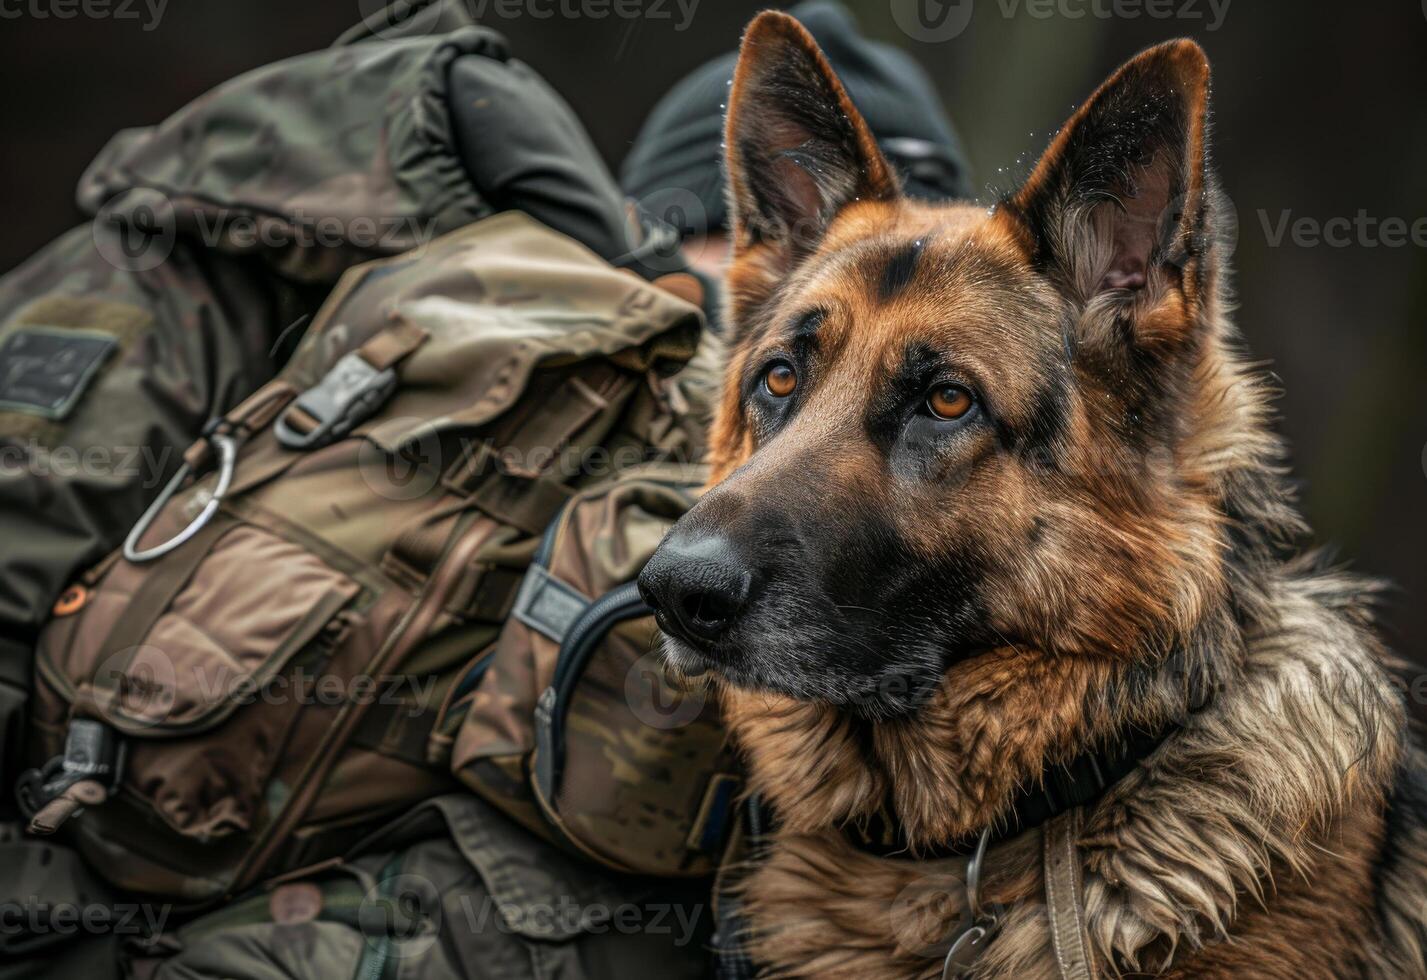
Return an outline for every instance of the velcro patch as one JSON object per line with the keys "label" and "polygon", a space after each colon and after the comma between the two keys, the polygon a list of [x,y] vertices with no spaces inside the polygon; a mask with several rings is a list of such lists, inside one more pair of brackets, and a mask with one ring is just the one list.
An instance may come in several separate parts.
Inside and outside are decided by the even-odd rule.
{"label": "velcro patch", "polygon": [[105,360],[118,345],[116,337],[100,333],[26,325],[9,334],[0,344],[0,409],[8,409],[57,420],[65,418],[78,402]]}

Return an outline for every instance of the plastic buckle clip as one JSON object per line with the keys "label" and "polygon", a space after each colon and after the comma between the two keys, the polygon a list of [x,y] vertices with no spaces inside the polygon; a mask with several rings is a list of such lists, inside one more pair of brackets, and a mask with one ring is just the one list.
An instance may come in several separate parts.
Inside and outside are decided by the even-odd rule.
{"label": "plastic buckle clip", "polygon": [[65,751],[61,765],[65,778],[74,779],[82,778],[95,779],[111,791],[116,788],[121,778],[125,756],[125,744],[114,729],[96,720],[78,718],[71,721],[66,736]]}
{"label": "plastic buckle clip", "polygon": [[116,790],[122,778],[127,746],[112,728],[94,719],[76,718],[71,721],[66,735],[64,755],[48,761],[42,768],[30,770],[23,774],[17,787],[17,797],[23,811],[30,817],[76,784],[86,780],[98,782],[110,795]]}
{"label": "plastic buckle clip", "polygon": [[[300,395],[275,423],[274,430],[279,443],[291,449],[304,450],[319,448],[345,436],[364,420],[376,412],[395,390],[397,378],[394,368],[376,369],[355,351],[342,356],[317,385]],[[298,431],[289,421],[289,414],[298,409],[316,421],[316,426],[307,432]]]}

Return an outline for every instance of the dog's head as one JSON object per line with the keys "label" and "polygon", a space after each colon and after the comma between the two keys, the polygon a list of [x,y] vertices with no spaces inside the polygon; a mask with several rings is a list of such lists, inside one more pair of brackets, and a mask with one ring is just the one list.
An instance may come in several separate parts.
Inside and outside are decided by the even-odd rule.
{"label": "dog's head", "polygon": [[1225,451],[1227,384],[1209,366],[1217,346],[1212,192],[1204,165],[1208,67],[1200,47],[1183,39],[1147,50],[1113,74],[1063,127],[1023,186],[993,206],[920,204],[900,196],[897,177],[810,36],[791,17],[768,12],[745,35],[731,97],[726,135],[735,251],[728,282],[729,359],[712,449],[717,483],[674,528],[639,579],[677,665],[713,669],[731,683],[836,705],[871,718],[904,714],[957,663],[991,648],[1022,644],[1051,654],[1138,657],[1164,648],[1222,588],[1223,519],[1210,457]]}

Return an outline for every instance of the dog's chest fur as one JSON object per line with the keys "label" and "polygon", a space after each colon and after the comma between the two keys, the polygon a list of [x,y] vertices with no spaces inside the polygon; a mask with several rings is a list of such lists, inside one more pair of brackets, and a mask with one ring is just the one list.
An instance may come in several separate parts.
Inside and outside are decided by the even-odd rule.
{"label": "dog's chest fur", "polygon": [[[1186,977],[1420,976],[1421,951],[1396,947],[1381,914],[1383,889],[1396,889],[1403,909],[1418,906],[1427,886],[1427,855],[1419,850],[1393,882],[1381,880],[1384,798],[1403,749],[1403,721],[1385,676],[1356,627],[1320,603],[1331,577],[1288,578],[1272,592],[1280,610],[1278,629],[1251,641],[1240,674],[1088,813],[1080,842],[1090,949],[1102,974]],[[731,724],[751,763],[753,785],[783,818],[765,853],[740,882],[751,953],[770,976],[900,978],[940,976],[942,957],[964,914],[963,862],[878,858],[852,848],[840,827],[866,817],[890,798],[911,841],[942,841],[985,823],[1015,784],[1110,721],[1087,694],[1105,685],[1111,665],[999,650],[960,671],[912,723],[877,726],[872,735],[827,709],[731,689],[723,693]],[[1039,830],[1029,831],[991,852],[983,894],[1004,910],[1000,933],[978,966],[977,977],[1058,978],[1045,907]]]}

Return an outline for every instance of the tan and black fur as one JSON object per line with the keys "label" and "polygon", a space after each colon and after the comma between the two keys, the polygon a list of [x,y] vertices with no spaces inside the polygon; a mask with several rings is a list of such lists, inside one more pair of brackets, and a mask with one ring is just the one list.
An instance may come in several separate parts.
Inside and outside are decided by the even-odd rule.
{"label": "tan and black fur", "polygon": [[[678,667],[712,670],[754,788],[779,816],[777,833],[742,881],[749,950],[770,977],[935,977],[961,911],[960,863],[873,857],[850,846],[847,830],[890,814],[916,853],[1001,821],[1014,791],[1050,766],[1130,729],[1170,731],[1158,750],[1087,812],[1081,839],[1087,933],[1099,972],[1187,977],[1427,977],[1427,774],[1370,619],[1373,583],[1328,568],[1311,550],[1284,476],[1264,375],[1244,357],[1232,324],[1216,217],[1220,197],[1207,164],[1209,69],[1200,47],[1180,40],[1149,49],[1115,72],[1065,124],[1023,186],[992,206],[911,202],[812,40],[791,17],[764,13],[747,31],[731,97],[727,141],[736,256],[728,279],[726,383],[711,439],[716,484],[672,534],[643,577]],[[993,852],[986,892],[1006,917],[976,976],[1055,978],[1037,848],[1032,834]],[[965,392],[973,407],[952,420],[927,412],[929,391]]]}

